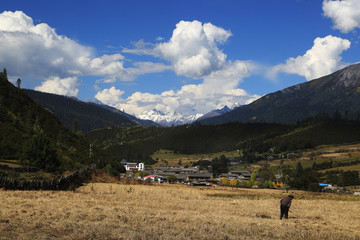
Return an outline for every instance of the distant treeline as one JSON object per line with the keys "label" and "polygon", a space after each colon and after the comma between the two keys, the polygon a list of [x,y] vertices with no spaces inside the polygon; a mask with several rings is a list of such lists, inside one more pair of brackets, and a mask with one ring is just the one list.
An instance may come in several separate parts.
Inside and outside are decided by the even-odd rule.
{"label": "distant treeline", "polygon": [[150,157],[154,152],[160,149],[166,149],[183,154],[203,154],[227,151],[241,150],[241,152],[248,154],[243,158],[252,161],[256,158],[255,153],[264,153],[275,154],[313,148],[319,145],[328,144],[340,144],[360,141],[360,121],[354,120],[347,120],[339,113],[335,113],[331,117],[325,114],[321,114],[291,125],[263,123],[230,123],[219,125],[202,125],[198,123],[191,125],[185,125],[167,128],[163,127],[146,127],[140,126],[124,128],[116,128],[95,130],[86,134],[87,139],[110,155],[114,156],[119,160],[123,159],[148,162],[149,165],[153,163]]}
{"label": "distant treeline", "polygon": [[212,153],[237,149],[240,143],[255,136],[271,136],[286,132],[288,126],[277,124],[267,124],[253,123],[249,124],[234,123],[215,126],[201,125],[185,125],[167,128],[165,127],[146,127],[140,126],[125,128],[116,128],[96,130],[86,134],[88,141],[92,142],[110,155],[115,157],[119,160],[151,161],[150,156],[155,152],[161,149],[169,149],[176,153],[186,154],[207,153]]}

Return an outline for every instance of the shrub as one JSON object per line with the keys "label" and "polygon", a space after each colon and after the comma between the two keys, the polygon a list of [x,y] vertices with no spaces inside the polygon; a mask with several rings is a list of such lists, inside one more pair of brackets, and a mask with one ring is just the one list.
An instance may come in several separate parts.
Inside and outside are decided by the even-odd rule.
{"label": "shrub", "polygon": [[246,187],[252,187],[251,182],[248,180],[244,180],[241,185],[241,186]]}
{"label": "shrub", "polygon": [[177,177],[173,175],[172,175],[170,176],[169,176],[166,178],[167,182],[171,183],[175,183],[177,181]]}
{"label": "shrub", "polygon": [[145,171],[138,171],[137,173],[136,171],[135,177],[136,179],[140,177],[148,176],[149,174],[149,172]]}
{"label": "shrub", "polygon": [[113,167],[111,166],[113,165],[108,164],[104,167],[104,171],[109,175],[115,176],[119,176],[120,173]]}
{"label": "shrub", "polygon": [[268,180],[264,182],[264,187],[267,188],[272,188],[272,181],[268,181]]}
{"label": "shrub", "polygon": [[60,166],[60,162],[58,157],[57,152],[54,146],[51,142],[45,135],[40,133],[41,134],[36,135],[29,139],[24,143],[22,151],[22,155],[20,159],[21,164],[27,167],[37,167],[46,171],[52,172],[57,170]]}

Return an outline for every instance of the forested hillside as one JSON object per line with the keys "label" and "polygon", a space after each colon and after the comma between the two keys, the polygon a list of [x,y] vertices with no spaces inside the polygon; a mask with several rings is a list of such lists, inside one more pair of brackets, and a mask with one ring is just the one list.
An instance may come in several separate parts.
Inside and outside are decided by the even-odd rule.
{"label": "forested hillside", "polygon": [[150,155],[160,149],[167,149],[181,154],[210,153],[239,150],[245,153],[278,153],[313,148],[320,145],[327,144],[339,144],[356,142],[360,142],[360,121],[351,121],[340,118],[336,119],[331,118],[326,115],[322,115],[317,117],[307,119],[294,125],[258,123],[231,123],[219,125],[187,125],[168,128],[160,127],[133,127],[123,128],[101,129],[90,132],[86,134],[87,139],[102,149],[109,154],[120,160],[122,159],[151,162]]}
{"label": "forested hillside", "polygon": [[[85,138],[70,131],[59,122],[58,118],[42,107],[25,94],[23,90],[15,86],[8,81],[7,77],[6,68],[0,75],[0,159],[12,159],[21,160],[29,165],[55,171],[75,169],[91,163],[94,159],[89,159],[89,145]],[[102,157],[98,151],[94,149],[93,156]],[[37,162],[42,156],[45,162]]]}
{"label": "forested hillside", "polygon": [[120,160],[123,158],[130,160],[149,160],[149,156],[159,149],[170,149],[178,153],[192,154],[193,153],[213,153],[223,151],[228,151],[236,149],[239,143],[246,141],[247,139],[264,137],[286,132],[287,126],[276,124],[228,124],[226,125],[216,126],[186,125],[168,128],[162,127],[141,127],[102,129],[90,132],[86,134],[87,139],[104,150],[104,151]]}
{"label": "forested hillside", "polygon": [[26,94],[45,108],[50,111],[59,118],[60,122],[72,130],[79,130],[86,132],[96,129],[111,126],[124,126],[147,125],[154,125],[154,123],[147,121],[143,121],[118,110],[104,105],[99,105],[99,104],[83,102],[75,98],[48,93],[40,92],[32,90],[25,90]]}

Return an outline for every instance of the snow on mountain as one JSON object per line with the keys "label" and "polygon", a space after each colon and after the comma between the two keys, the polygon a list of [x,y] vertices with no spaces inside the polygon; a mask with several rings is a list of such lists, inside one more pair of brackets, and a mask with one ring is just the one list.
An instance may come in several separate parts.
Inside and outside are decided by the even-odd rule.
{"label": "snow on mountain", "polygon": [[[236,103],[233,104],[230,108],[230,110],[233,110],[239,107],[245,106],[244,105],[236,102]],[[227,107],[226,105],[225,107]]]}
{"label": "snow on mountain", "polygon": [[224,107],[220,109],[214,110],[206,114],[184,115],[180,113],[174,112],[164,113],[155,109],[141,113],[141,114],[136,116],[137,118],[145,120],[150,120],[162,125],[166,126],[170,126],[174,125],[174,126],[192,123],[193,122],[197,120],[199,120],[211,117],[218,116],[231,111],[235,109],[236,108],[243,106],[242,105],[235,103],[230,109],[228,106],[224,106]]}
{"label": "snow on mountain", "polygon": [[202,116],[203,116],[203,114],[189,115],[184,115],[180,113],[174,112],[164,113],[155,109],[152,110],[148,111],[147,111],[137,115],[137,119],[138,118],[145,120],[150,120],[165,126],[170,126],[174,125],[174,126],[186,124],[190,123],[196,120]]}

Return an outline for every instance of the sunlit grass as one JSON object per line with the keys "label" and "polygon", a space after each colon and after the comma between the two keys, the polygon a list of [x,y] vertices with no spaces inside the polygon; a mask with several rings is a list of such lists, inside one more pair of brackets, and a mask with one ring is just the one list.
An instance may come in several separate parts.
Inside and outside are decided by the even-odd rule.
{"label": "sunlit grass", "polygon": [[303,192],[295,192],[295,198],[291,207],[290,220],[279,220],[279,200],[288,193],[277,190],[271,190],[213,187],[203,187],[199,188],[182,185],[123,185],[112,183],[91,183],[74,192],[34,191],[0,191],[0,200],[2,204],[0,211],[0,239],[284,239],[288,238],[297,239],[355,239],[359,237],[360,217],[360,204],[359,197],[346,195],[322,194],[315,194]]}

